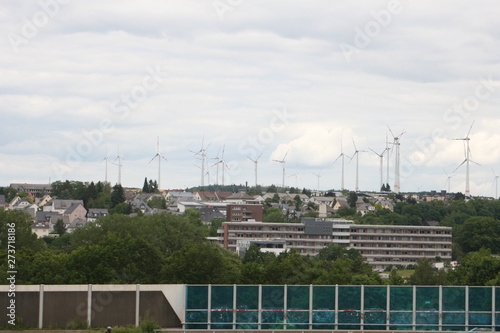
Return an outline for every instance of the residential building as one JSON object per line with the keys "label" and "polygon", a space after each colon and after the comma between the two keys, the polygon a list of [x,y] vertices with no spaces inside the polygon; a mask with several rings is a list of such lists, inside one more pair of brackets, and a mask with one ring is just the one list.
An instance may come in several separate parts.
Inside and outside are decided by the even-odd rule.
{"label": "residential building", "polygon": [[86,220],[87,211],[81,203],[73,203],[63,214],[63,221],[66,225],[67,226],[69,232],[68,224],[69,225],[75,224],[75,220],[78,223],[84,223],[88,220]]}
{"label": "residential building", "polygon": [[200,192],[196,192],[193,196],[195,200],[200,201],[223,201],[225,200],[233,194],[232,192],[222,191],[217,191],[213,192],[209,191],[202,191]]}
{"label": "residential building", "polygon": [[44,207],[43,205],[43,211],[52,212],[59,212],[60,214],[64,214],[68,208],[69,208],[74,204],[81,204],[83,207],[83,200],[72,200],[53,199],[53,200],[48,202]]}
{"label": "residential building", "polygon": [[6,201],[5,195],[0,195],[0,208],[4,208],[8,207],[8,203]]}
{"label": "residential building", "polygon": [[17,183],[13,183],[9,186],[17,191],[17,192],[30,193],[34,195],[41,195],[50,194],[52,188],[51,184],[37,184]]}
{"label": "residential building", "polygon": [[219,230],[221,244],[224,248],[236,252],[238,248],[238,241],[244,240],[251,241],[262,240],[285,241],[288,249],[296,249],[301,255],[317,255],[321,249],[331,244],[337,244],[357,249],[369,264],[376,270],[382,270],[391,265],[403,265],[414,264],[417,260],[425,258],[435,261],[438,256],[442,260],[451,259],[452,243],[451,227],[375,225],[358,225],[349,220],[335,219],[328,219],[322,220],[311,218],[303,219],[301,223],[234,222],[224,222]]}
{"label": "residential building", "polygon": [[230,222],[231,221],[237,222],[240,221],[262,221],[263,215],[263,206],[260,204],[229,204],[226,208],[226,221]]}
{"label": "residential building", "polygon": [[109,213],[108,209],[101,209],[93,208],[89,208],[88,212],[87,213],[87,222],[95,222],[97,218],[105,217],[105,216],[109,215]]}

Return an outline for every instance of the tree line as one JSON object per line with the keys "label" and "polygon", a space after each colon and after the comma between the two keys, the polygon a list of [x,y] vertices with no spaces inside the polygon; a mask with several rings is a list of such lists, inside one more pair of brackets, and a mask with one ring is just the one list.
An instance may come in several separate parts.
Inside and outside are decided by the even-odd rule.
{"label": "tree line", "polygon": [[302,256],[293,250],[278,255],[262,252],[253,244],[242,258],[206,240],[210,228],[200,223],[198,215],[188,212],[181,217],[164,213],[155,215],[131,217],[119,214],[110,215],[73,232],[56,238],[48,237],[39,240],[31,231],[30,217],[20,211],[5,211],[0,208],[0,279],[6,283],[7,261],[7,223],[16,223],[16,267],[18,284],[90,284],[135,283],[148,284],[163,283],[214,284],[305,284],[382,285],[386,284],[457,285],[500,285],[500,259],[491,255],[491,251],[487,249],[470,252],[459,259],[459,266],[454,270],[435,271],[427,260],[415,264],[415,273],[405,282],[394,269],[385,280],[365,262],[358,251],[337,245],[326,246],[316,257]]}

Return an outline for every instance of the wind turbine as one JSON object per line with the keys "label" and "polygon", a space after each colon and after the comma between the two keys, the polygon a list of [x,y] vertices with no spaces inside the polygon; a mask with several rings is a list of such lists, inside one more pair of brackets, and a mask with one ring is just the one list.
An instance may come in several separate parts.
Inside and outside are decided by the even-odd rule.
{"label": "wind turbine", "polygon": [[[118,182],[117,184],[121,185],[121,169],[123,165],[122,162],[123,157],[121,156],[119,150],[119,146],[118,149],[118,154],[114,161],[111,163],[118,166]],[[118,163],[115,162],[118,161]]]}
{"label": "wind turbine", "polygon": [[204,181],[205,177],[205,161],[207,154],[207,149],[209,148],[210,144],[205,148],[204,145],[204,136],[202,139],[202,144],[200,150],[197,152],[193,151],[189,151],[193,153],[194,153],[195,158],[201,160],[201,168],[200,166],[201,172],[201,187],[203,187],[205,183]]}
{"label": "wind turbine", "polygon": [[152,162],[155,158],[158,158],[158,182],[157,187],[158,185],[158,190],[161,190],[160,180],[161,172],[161,159],[167,160],[160,152],[159,143],[159,137],[157,137],[157,151],[153,158],[150,160],[148,164]]}
{"label": "wind turbine", "polygon": [[320,173],[320,172],[316,173],[313,173],[313,176],[314,174],[317,178],[317,190],[319,193],[320,185],[320,177],[322,177]]}
{"label": "wind turbine", "polygon": [[451,178],[455,176],[454,174],[450,175],[446,172],[447,171],[443,169],[443,170],[447,176],[447,181],[445,183],[445,188],[447,185],[447,193],[450,193],[451,182]]}
{"label": "wind turbine", "polygon": [[107,153],[107,147],[105,147],[105,156],[102,161],[100,162],[105,161],[105,183],[107,183],[108,166],[108,161],[109,159]]}
{"label": "wind turbine", "polygon": [[471,160],[470,161],[470,156],[471,152],[469,147],[469,143],[470,139],[469,135],[474,124],[474,121],[473,121],[465,138],[461,138],[453,139],[454,140],[460,140],[465,141],[464,147],[465,153],[465,159],[454,171],[454,172],[461,166],[465,163],[466,165],[466,185],[465,194],[466,196],[470,196],[470,180],[469,176],[470,166],[470,162],[472,162],[478,165],[480,165],[479,164]]}
{"label": "wind turbine", "polygon": [[386,132],[386,144],[387,158],[386,157],[387,166],[386,179],[386,183],[389,187],[390,179],[389,181],[390,173],[390,157],[391,149],[393,148],[389,148],[390,141],[389,143],[388,139],[387,134]]}
{"label": "wind turbine", "polygon": [[286,173],[285,162],[286,164],[285,159],[288,153],[288,150],[282,159],[283,160],[273,160],[274,162],[281,163],[282,165],[282,185],[283,191],[285,188],[285,175]]}
{"label": "wind turbine", "polygon": [[289,178],[291,177],[295,177],[295,186],[297,189],[297,182],[298,184],[297,180],[300,179],[301,179],[299,175],[296,173],[293,174],[289,176]]}
{"label": "wind turbine", "polygon": [[249,157],[246,157],[254,163],[255,179],[255,185],[257,188],[258,184],[258,180],[257,178],[258,172],[257,168],[258,164],[258,161],[262,154],[262,151],[255,160]]}
{"label": "wind turbine", "polygon": [[359,192],[359,152],[367,152],[358,150],[355,144],[354,139],[352,139],[353,144],[355,149],[355,151],[353,155],[350,160],[351,162],[355,155],[356,157],[356,180],[355,191],[358,192]]}
{"label": "wind turbine", "polygon": [[334,163],[340,158],[342,158],[342,162],[341,183],[341,190],[344,190],[344,158],[346,157],[351,158],[343,153],[342,140],[341,141],[341,152],[340,154],[334,162]]}
{"label": "wind turbine", "polygon": [[229,168],[226,163],[224,159],[224,155],[225,145],[224,145],[222,150],[222,154],[220,159],[217,157],[216,159],[220,160],[213,165],[217,165],[217,179],[216,183],[218,183],[218,168],[219,164],[222,164],[222,186],[224,186],[225,180],[225,176],[224,178],[225,173],[225,169],[226,167],[229,171]]}
{"label": "wind turbine", "polygon": [[492,168],[492,171],[494,175],[495,192],[495,200],[498,199],[498,180],[499,176],[497,175],[496,174],[494,170]]}
{"label": "wind turbine", "polygon": [[394,192],[399,194],[400,190],[400,137],[406,133],[404,130],[397,136],[395,136],[390,128],[388,126],[388,128],[390,132],[393,137],[393,143],[392,143],[395,148],[395,173],[394,188]]}
{"label": "wind turbine", "polygon": [[383,185],[383,156],[385,152],[386,152],[388,148],[386,147],[380,154],[375,151],[371,148],[368,148],[379,157],[380,169],[380,190],[382,189]]}

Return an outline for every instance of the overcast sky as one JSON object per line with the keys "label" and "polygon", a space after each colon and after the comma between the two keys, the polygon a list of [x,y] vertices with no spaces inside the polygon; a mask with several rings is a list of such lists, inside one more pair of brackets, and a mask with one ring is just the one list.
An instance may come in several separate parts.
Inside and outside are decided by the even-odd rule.
{"label": "overcast sky", "polygon": [[[161,188],[182,188],[201,185],[200,163],[192,152],[208,146],[206,183],[216,183],[218,156],[227,162],[224,184],[254,184],[254,165],[248,158],[258,158],[258,182],[265,185],[282,183],[282,165],[272,161],[286,157],[286,185],[316,189],[319,172],[321,189],[341,188],[340,142],[346,155],[353,156],[355,142],[359,152],[359,189],[378,190],[380,181],[379,158],[369,148],[381,153],[392,138],[388,128],[401,137],[401,192],[446,189],[447,173],[451,175],[451,190],[465,192],[465,165],[454,171],[464,160],[464,142],[451,139],[465,137],[474,121],[470,134],[471,161],[470,174],[472,195],[495,196],[494,172],[500,176],[500,65],[500,8],[497,1],[329,1],[261,0],[145,1],[49,0],[31,1],[3,0],[0,6],[0,93],[1,136],[0,145],[0,185],[21,182],[45,183],[58,180],[104,181],[106,155],[111,163],[119,153],[123,156],[122,186],[141,187],[145,177],[157,179],[158,161],[148,163],[155,154],[159,136],[162,159]],[[345,188],[355,189],[356,159],[345,161]],[[109,163],[107,178],[113,184],[118,181],[118,167]],[[391,153],[389,182],[393,187],[395,154]],[[387,176],[384,158],[384,183]]]}

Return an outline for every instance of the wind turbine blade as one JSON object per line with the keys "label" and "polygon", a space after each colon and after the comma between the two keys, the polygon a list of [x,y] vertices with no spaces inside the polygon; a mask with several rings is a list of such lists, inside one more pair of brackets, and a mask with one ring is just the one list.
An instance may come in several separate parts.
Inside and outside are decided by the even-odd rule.
{"label": "wind turbine blade", "polygon": [[479,166],[480,166],[482,165],[478,163],[469,159],[469,162],[471,162]]}
{"label": "wind turbine blade", "polygon": [[148,163],[149,164],[157,157],[159,156],[158,152]]}
{"label": "wind turbine blade", "polygon": [[382,154],[379,154],[371,148],[369,147],[370,150],[377,155],[377,156],[382,157]]}
{"label": "wind turbine blade", "polygon": [[287,155],[289,151],[288,149],[282,160],[284,162]]}
{"label": "wind turbine blade", "polygon": [[352,139],[353,144],[356,152],[358,151],[356,146],[355,143],[354,139]]}
{"label": "wind turbine blade", "polygon": [[256,159],[256,161],[260,158],[263,153],[264,152],[261,152]]}
{"label": "wind turbine blade", "polygon": [[255,161],[251,158],[247,156],[247,158],[253,162],[254,163],[256,163],[256,161]]}
{"label": "wind turbine blade", "polygon": [[473,121],[470,127],[468,133],[467,131],[466,139],[470,138],[469,137],[469,135],[473,126],[475,121]]}
{"label": "wind turbine blade", "polygon": [[466,159],[452,172],[455,172],[459,167],[460,169],[460,165],[461,166],[468,160]]}
{"label": "wind turbine blade", "polygon": [[388,128],[390,132],[394,139],[395,138],[396,138],[389,126],[386,127]]}

